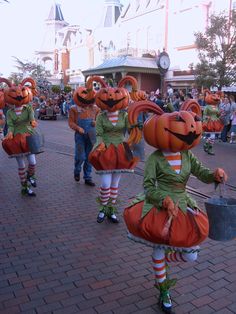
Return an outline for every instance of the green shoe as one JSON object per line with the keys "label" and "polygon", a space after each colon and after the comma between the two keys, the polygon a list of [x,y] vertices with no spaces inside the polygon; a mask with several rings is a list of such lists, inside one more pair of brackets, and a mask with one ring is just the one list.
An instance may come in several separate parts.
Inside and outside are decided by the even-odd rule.
{"label": "green shoe", "polygon": [[204,151],[207,152],[208,152],[209,144],[207,143],[205,143],[203,147]]}
{"label": "green shoe", "polygon": [[215,153],[213,151],[213,147],[210,143],[209,146],[207,153],[210,155],[215,155]]}
{"label": "green shoe", "polygon": [[172,309],[172,303],[169,291],[170,287],[174,286],[176,282],[176,279],[172,279],[172,280],[167,279],[161,283],[155,285],[156,288],[160,291],[159,300],[158,302],[159,306],[164,313],[170,314],[174,314],[173,310]]}
{"label": "green shoe", "polygon": [[36,196],[36,193],[31,190],[27,183],[23,185],[22,184],[21,194],[25,196]]}
{"label": "green shoe", "polygon": [[36,187],[37,186],[36,179],[35,175],[29,176],[29,174],[27,174],[27,178],[28,182],[32,185],[30,186]]}
{"label": "green shoe", "polygon": [[115,223],[119,223],[119,220],[116,215],[117,210],[115,206],[113,205],[115,204],[112,204],[111,200],[110,200],[107,206],[107,216],[111,222]]}

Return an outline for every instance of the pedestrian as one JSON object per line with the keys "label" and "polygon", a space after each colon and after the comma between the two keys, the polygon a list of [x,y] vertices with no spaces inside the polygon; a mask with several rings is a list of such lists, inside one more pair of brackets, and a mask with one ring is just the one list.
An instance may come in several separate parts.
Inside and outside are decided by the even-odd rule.
{"label": "pedestrian", "polygon": [[210,92],[209,90],[205,90],[205,100],[206,106],[204,107],[203,114],[203,126],[204,136],[206,139],[203,147],[204,151],[210,155],[215,155],[213,148],[215,142],[216,134],[219,135],[223,128],[223,126],[221,118],[221,113],[219,109],[220,97],[220,95],[216,93],[215,94]]}
{"label": "pedestrian", "polygon": [[[73,98],[76,105],[74,105],[70,108],[69,113],[68,123],[70,128],[75,131],[74,138],[75,142],[74,163],[74,180],[78,182],[80,181],[81,172],[83,166],[83,175],[84,183],[89,186],[96,186],[92,179],[92,166],[88,158],[89,154],[92,149],[94,142],[95,144],[96,132],[95,127],[97,114],[99,113],[99,108],[94,104],[95,98],[95,91],[91,87],[92,81],[90,78],[85,87],[81,86],[74,91]],[[69,102],[69,98],[67,101]]]}
{"label": "pedestrian", "polygon": [[[15,157],[18,165],[18,172],[21,184],[21,191],[22,195],[32,196],[36,196],[36,193],[30,187],[37,187],[35,173],[36,161],[35,154],[30,151],[27,138],[36,133],[34,129],[37,125],[37,122],[35,121],[33,108],[29,103],[33,100],[33,96],[36,95],[36,82],[31,78],[26,78],[17,86],[12,84],[9,80],[0,77],[0,82],[6,83],[9,87],[4,89],[4,96],[5,102],[13,106],[14,107],[7,110],[7,119],[8,131],[2,143],[3,148],[10,157]],[[28,168],[26,171],[25,155],[28,161]],[[31,83],[31,87],[25,85],[25,83]]]}
{"label": "pedestrian", "polygon": [[227,142],[227,139],[228,133],[230,130],[231,125],[230,125],[231,107],[231,105],[228,96],[225,96],[223,100],[220,104],[219,106],[221,114],[221,122],[224,124],[223,129],[221,133],[221,139],[223,142]]}
{"label": "pedestrian", "polygon": [[231,143],[236,143],[236,108],[235,108],[231,115],[231,122],[230,137],[230,143],[233,144]]}
{"label": "pedestrian", "polygon": [[151,91],[150,93],[149,100],[153,102],[156,102],[157,98],[155,94],[155,91]]}
{"label": "pedestrian", "polygon": [[113,223],[118,223],[119,220],[116,214],[116,209],[115,205],[117,200],[119,185],[122,173],[127,172],[132,172],[139,159],[133,156],[129,146],[125,141],[125,133],[128,128],[128,115],[125,109],[129,106],[129,91],[122,87],[108,87],[104,81],[105,87],[99,90],[96,95],[96,103],[102,111],[99,114],[96,121],[96,130],[97,140],[92,152],[90,154],[89,159],[96,171],[101,176],[100,193],[99,201],[100,205],[100,209],[97,218],[97,223],[102,223],[107,216]]}
{"label": "pedestrian", "polygon": [[[223,182],[227,180],[227,176],[223,169],[218,168],[214,171],[204,167],[189,149],[196,146],[200,142],[202,129],[201,116],[201,108],[195,100],[190,100],[183,104],[179,112],[165,113],[158,107],[147,101],[140,104],[136,103],[129,111],[129,124],[136,124],[136,118],[141,111],[148,110],[154,114],[143,128],[145,141],[157,149],[148,158],[145,164],[143,185],[145,191],[143,195],[138,195],[124,211],[124,218],[128,231],[128,237],[132,240],[153,248],[152,260],[155,277],[155,286],[159,292],[159,305],[164,313],[172,313],[172,302],[169,289],[175,284],[176,280],[168,278],[167,271],[169,262],[181,262],[196,261],[199,250],[199,244],[205,240],[208,235],[209,225],[206,213],[200,209],[195,201],[186,192],[186,186],[190,173],[205,183]],[[176,130],[182,130],[179,134]]]}

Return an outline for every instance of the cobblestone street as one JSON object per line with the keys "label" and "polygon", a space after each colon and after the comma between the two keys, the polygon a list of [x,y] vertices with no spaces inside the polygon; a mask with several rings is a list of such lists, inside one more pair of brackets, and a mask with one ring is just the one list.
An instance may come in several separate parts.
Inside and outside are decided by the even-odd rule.
{"label": "cobblestone street", "polygon": [[[83,181],[75,182],[73,176],[73,133],[69,128],[65,119],[56,121],[40,121],[39,126],[45,136],[45,152],[37,156],[37,171],[38,185],[36,198],[28,198],[21,196],[16,161],[8,158],[4,151],[0,149],[0,185],[1,193],[0,216],[0,314],[29,313],[66,313],[91,314],[95,313],[144,314],[160,313],[157,304],[157,292],[154,286],[154,279],[151,263],[151,249],[140,244],[136,244],[127,239],[125,226],[122,216],[122,211],[133,196],[142,191],[142,171],[144,163],[139,163],[136,174],[123,174],[121,180],[119,210],[120,224],[113,224],[107,221],[101,224],[96,223],[98,208],[96,201],[99,189],[99,177],[93,172],[93,178],[96,183],[96,188],[85,185]],[[202,246],[197,262],[171,265],[171,276],[179,279],[172,291],[175,314],[185,314],[236,313],[236,253],[235,240],[227,242],[218,242],[208,239]],[[229,176],[228,184],[236,186],[236,168],[235,164],[236,146],[225,143],[215,143],[216,156],[210,156],[203,152],[202,144],[193,151],[204,164],[213,169],[217,166],[224,168]],[[204,184],[192,177],[189,182],[190,186],[208,195],[214,195],[214,186]],[[236,198],[236,189],[226,186],[226,194]],[[203,206],[204,199],[197,198],[198,202]],[[153,149],[146,147],[146,156]]]}

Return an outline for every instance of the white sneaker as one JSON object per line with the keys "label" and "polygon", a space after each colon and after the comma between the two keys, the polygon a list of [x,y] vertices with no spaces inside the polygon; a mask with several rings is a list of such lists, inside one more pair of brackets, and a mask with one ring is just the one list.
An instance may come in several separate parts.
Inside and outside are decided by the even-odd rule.
{"label": "white sneaker", "polygon": [[230,140],[230,144],[234,143],[232,142],[234,141]]}

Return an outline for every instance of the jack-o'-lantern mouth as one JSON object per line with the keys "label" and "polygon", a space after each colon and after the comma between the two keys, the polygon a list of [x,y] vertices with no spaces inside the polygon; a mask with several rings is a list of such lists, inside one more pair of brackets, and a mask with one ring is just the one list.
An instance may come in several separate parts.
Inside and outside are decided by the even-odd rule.
{"label": "jack-o'-lantern mouth", "polygon": [[174,132],[166,128],[164,129],[169,132],[175,136],[182,141],[189,145],[193,145],[191,144],[202,134],[196,134],[195,130],[194,132],[190,132],[186,135],[181,134],[177,133]]}
{"label": "jack-o'-lantern mouth", "polygon": [[86,99],[82,97],[77,94],[78,95],[76,95],[79,102],[85,105],[93,104],[95,102],[95,98],[87,99]]}
{"label": "jack-o'-lantern mouth", "polygon": [[28,95],[24,97],[22,96],[13,97],[10,95],[11,98],[17,101],[21,101],[28,97]]}
{"label": "jack-o'-lantern mouth", "polygon": [[99,98],[100,101],[110,108],[114,107],[114,106],[120,102],[121,102],[127,97],[124,97],[118,100],[111,99],[107,100],[101,100],[103,99]]}

